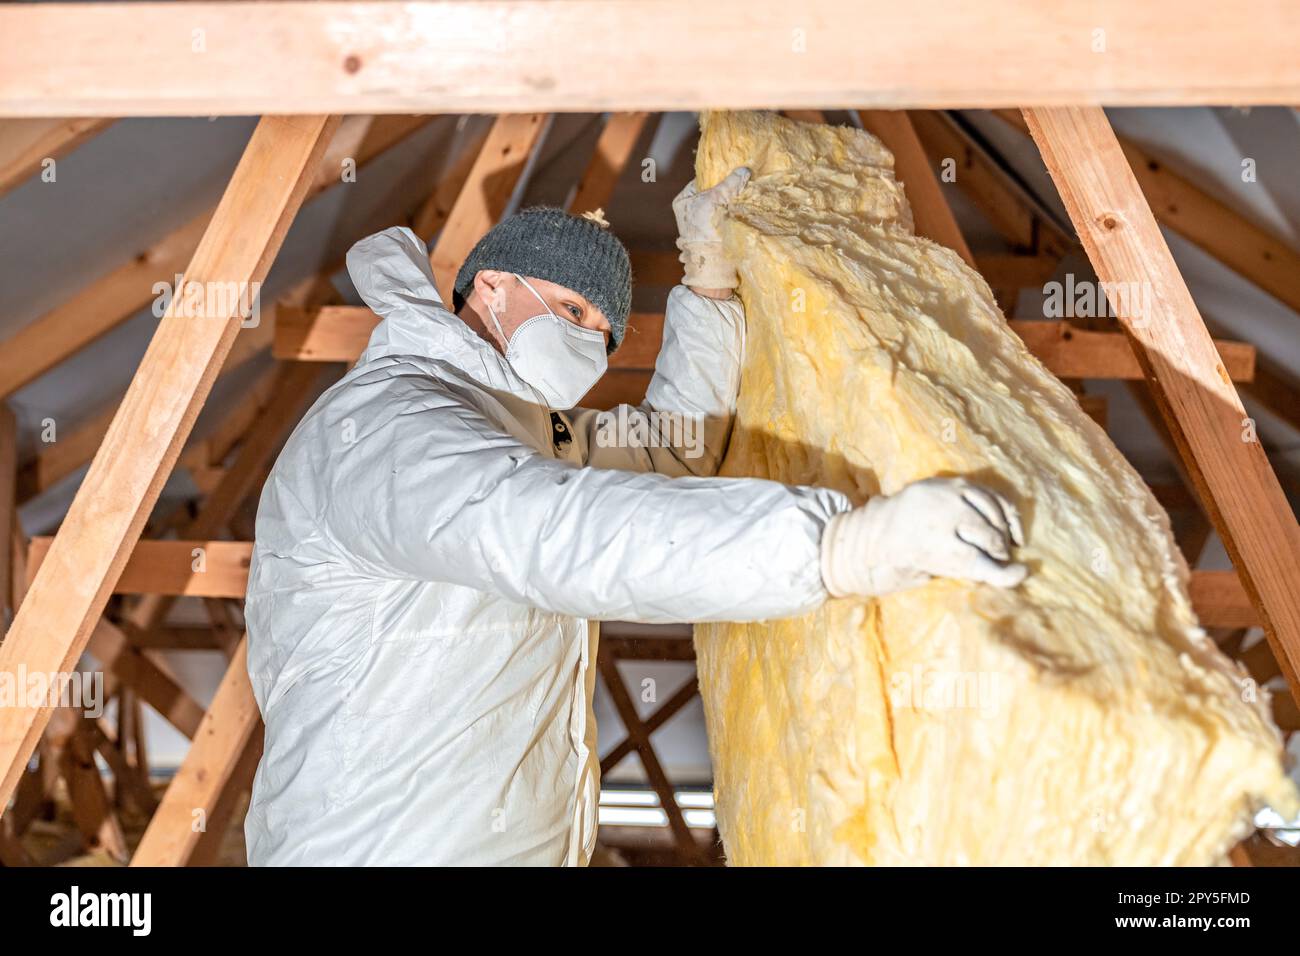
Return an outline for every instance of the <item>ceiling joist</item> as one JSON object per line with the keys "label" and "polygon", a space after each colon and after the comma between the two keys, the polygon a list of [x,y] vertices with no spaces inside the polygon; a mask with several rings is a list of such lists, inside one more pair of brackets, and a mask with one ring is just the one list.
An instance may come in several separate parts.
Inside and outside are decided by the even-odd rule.
{"label": "ceiling joist", "polygon": [[[456,0],[412,2],[246,2],[7,3],[0,7],[0,116],[260,115],[277,113],[512,112],[697,109],[703,107],[1015,107],[1029,100],[1042,104],[1170,105],[1300,103],[1300,60],[1293,49],[1300,15],[1293,5],[1258,0],[1200,7],[1192,17],[1177,0],[1096,0],[1087,4],[1049,4],[1028,0],[953,3],[948,0],[813,0],[757,15],[749,0],[547,0]],[[567,50],[575,37],[591,37],[579,56],[538,56],[538,51]]]}

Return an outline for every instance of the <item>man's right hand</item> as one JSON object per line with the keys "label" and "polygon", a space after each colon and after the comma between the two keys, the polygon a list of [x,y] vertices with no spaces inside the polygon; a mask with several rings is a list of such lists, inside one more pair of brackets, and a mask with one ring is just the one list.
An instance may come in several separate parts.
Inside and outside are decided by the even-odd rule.
{"label": "man's right hand", "polygon": [[822,579],[832,596],[876,597],[918,586],[937,576],[978,581],[1001,587],[1015,587],[1026,577],[1027,567],[1011,560],[1011,547],[1023,545],[1023,533],[1016,507],[997,493],[964,479],[932,478],[912,483],[893,495],[873,498],[863,506],[834,516],[827,525],[821,544]]}

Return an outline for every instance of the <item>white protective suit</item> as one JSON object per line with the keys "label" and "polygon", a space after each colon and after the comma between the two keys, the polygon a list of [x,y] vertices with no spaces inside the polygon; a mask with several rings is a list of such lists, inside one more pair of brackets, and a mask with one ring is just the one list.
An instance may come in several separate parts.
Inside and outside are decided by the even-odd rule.
{"label": "white protective suit", "polygon": [[666,622],[763,619],[807,613],[827,597],[819,572],[819,541],[829,517],[851,506],[838,492],[750,479],[709,479],[725,447],[738,386],[744,332],[740,302],[710,300],[679,286],[668,297],[662,349],[640,416],[653,408],[706,417],[704,455],[691,460],[678,448],[599,446],[595,411],[548,412],[496,350],[440,304],[424,245],[408,230],[394,228],[362,240],[348,254],[348,269],[361,296],[383,318],[354,368],[318,400],[295,430],[264,485],[247,597],[250,677],[267,728],[264,749],[245,830],[251,864],[574,864],[586,862],[595,839],[598,781],[592,701],[595,643],[588,619]]}

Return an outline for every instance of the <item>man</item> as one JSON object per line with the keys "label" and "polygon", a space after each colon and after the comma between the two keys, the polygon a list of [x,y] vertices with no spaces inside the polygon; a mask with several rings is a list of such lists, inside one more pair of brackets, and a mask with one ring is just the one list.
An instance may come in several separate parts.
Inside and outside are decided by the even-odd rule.
{"label": "man", "polygon": [[858,508],[836,490],[713,477],[728,437],[740,376],[744,329],[735,266],[727,261],[717,229],[723,210],[750,175],[741,168],[712,190],[686,189],[674,202],[686,275],[667,302],[662,347],[644,405],[624,415],[671,413],[703,424],[702,449],[655,441],[600,441],[598,413],[574,408],[624,338],[630,306],[630,267],[625,249],[600,223],[549,209],[529,209],[500,223],[474,248],[455,280],[454,314],[441,306],[424,245],[407,229],[391,229],[363,240],[348,253],[348,269],[360,295],[382,319],[355,367],[313,406],[287,442],[262,494],[248,594],[249,670],[267,730],[246,827],[250,862],[258,864],[582,864],[594,846],[598,784],[592,699],[595,653],[588,619],[675,622],[764,619],[805,614],[832,595],[874,597],[944,575],[1014,587],[1025,575],[1009,553],[1021,534],[1013,506],[998,496],[960,480],[928,480]]}

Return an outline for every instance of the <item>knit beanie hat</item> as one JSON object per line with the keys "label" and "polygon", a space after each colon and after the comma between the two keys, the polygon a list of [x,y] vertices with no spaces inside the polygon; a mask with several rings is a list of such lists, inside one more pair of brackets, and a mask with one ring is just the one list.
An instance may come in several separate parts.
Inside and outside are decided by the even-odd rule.
{"label": "knit beanie hat", "polygon": [[498,223],[475,245],[457,274],[452,300],[457,312],[472,291],[474,278],[481,269],[498,270],[546,280],[576,291],[601,310],[611,325],[611,334],[607,352],[612,354],[623,339],[631,303],[631,268],[628,254],[622,243],[611,233],[599,212],[579,217],[554,207],[533,207],[522,210]]}

